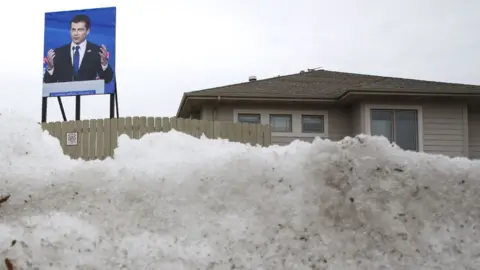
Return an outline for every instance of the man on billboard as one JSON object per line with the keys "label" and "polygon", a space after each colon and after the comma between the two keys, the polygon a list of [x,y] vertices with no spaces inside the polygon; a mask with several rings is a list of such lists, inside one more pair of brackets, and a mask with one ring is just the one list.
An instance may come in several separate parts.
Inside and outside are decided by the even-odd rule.
{"label": "man on billboard", "polygon": [[55,49],[50,49],[47,54],[47,68],[44,77],[44,83],[66,82],[77,81],[86,81],[95,80],[98,78],[103,79],[106,85],[113,80],[113,71],[108,62],[108,52],[106,46],[100,46],[86,40],[90,32],[91,19],[86,15],[81,14],[73,17],[70,22],[70,31],[71,41],[70,43]]}

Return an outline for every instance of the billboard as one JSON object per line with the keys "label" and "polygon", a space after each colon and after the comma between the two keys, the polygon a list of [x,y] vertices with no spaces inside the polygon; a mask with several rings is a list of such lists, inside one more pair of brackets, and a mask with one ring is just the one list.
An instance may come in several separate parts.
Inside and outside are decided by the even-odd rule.
{"label": "billboard", "polygon": [[113,94],[115,90],[115,53],[116,7],[89,9],[45,13],[44,51],[43,66],[43,97],[74,96],[84,95]]}

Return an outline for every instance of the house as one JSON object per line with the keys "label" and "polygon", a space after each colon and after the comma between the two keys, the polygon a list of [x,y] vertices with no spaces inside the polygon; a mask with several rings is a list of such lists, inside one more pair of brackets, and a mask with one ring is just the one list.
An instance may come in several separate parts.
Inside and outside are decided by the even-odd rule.
{"label": "house", "polygon": [[296,139],[310,141],[317,136],[334,140],[340,140],[346,136],[354,136],[360,133],[385,136],[405,149],[455,156],[480,158],[480,86],[448,83],[347,73],[323,70],[308,71],[308,72],[259,80],[254,77],[243,83],[184,93],[177,112],[177,117],[224,121],[270,124],[272,132],[272,143],[281,145],[287,144]]}

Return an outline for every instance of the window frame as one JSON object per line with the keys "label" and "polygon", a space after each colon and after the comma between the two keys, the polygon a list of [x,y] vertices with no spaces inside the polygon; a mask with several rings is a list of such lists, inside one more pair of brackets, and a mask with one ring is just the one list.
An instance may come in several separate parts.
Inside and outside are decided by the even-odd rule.
{"label": "window frame", "polygon": [[299,117],[301,117],[300,122],[301,120],[301,129],[302,133],[307,134],[316,134],[320,132],[305,131],[304,126],[304,117],[321,117],[322,119],[322,129],[323,131],[319,133],[323,133],[325,129],[325,116],[323,115],[313,114],[315,115],[309,114],[303,114]]}
{"label": "window frame", "polygon": [[[328,138],[329,135],[328,130],[328,111],[324,110],[292,110],[270,109],[237,109],[233,108],[233,122],[238,124],[238,114],[261,114],[261,124],[266,125],[270,124],[270,114],[277,115],[292,115],[292,132],[272,132],[272,136],[287,137],[306,138],[319,137],[324,138]],[[303,115],[315,115],[323,116],[324,120],[324,133],[302,133],[302,123],[301,116]]]}
{"label": "window frame", "polygon": [[423,132],[423,109],[421,106],[405,105],[400,105],[378,104],[366,104],[364,111],[364,116],[363,120],[365,124],[365,133],[371,136],[371,110],[417,110],[417,134],[418,138],[417,145],[418,143],[418,148],[417,152],[423,152],[424,147],[423,138],[424,133]]}
{"label": "window frame", "polygon": [[[273,113],[269,114],[269,122],[272,132],[279,133],[292,133],[293,131],[293,115],[291,114],[271,114]],[[272,120],[272,116],[275,117],[275,116],[282,117],[287,117],[289,118],[290,130],[288,131],[274,131],[273,128],[272,123],[271,125]]]}
{"label": "window frame", "polygon": [[[262,118],[261,114],[257,113],[240,113],[238,114],[237,115],[237,119],[240,118],[240,115],[245,115],[254,116],[252,115],[258,116],[258,118],[259,122],[257,123],[250,123],[252,124],[261,124],[261,116]],[[245,122],[240,122],[243,123]],[[249,123],[251,122],[247,122]]]}

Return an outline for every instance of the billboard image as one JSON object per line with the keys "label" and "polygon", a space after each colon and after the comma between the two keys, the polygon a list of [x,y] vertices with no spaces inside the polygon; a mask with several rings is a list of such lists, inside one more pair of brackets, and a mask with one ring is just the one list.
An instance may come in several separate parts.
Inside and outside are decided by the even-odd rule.
{"label": "billboard image", "polygon": [[68,96],[105,94],[113,94],[115,89],[115,49],[116,7],[102,8],[70,11],[45,13],[44,53],[43,64],[43,97]]}

